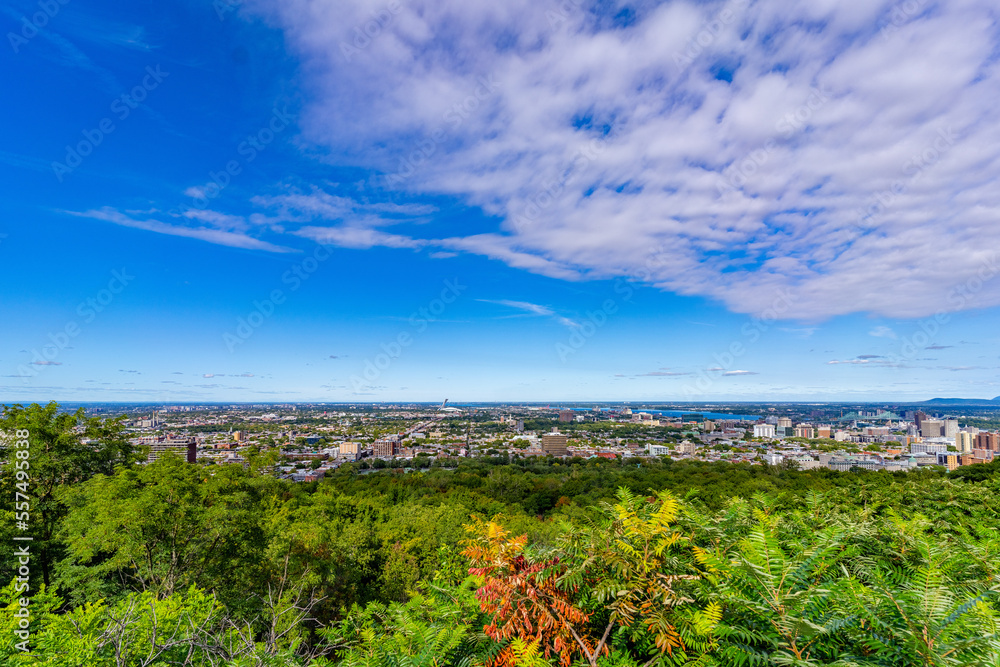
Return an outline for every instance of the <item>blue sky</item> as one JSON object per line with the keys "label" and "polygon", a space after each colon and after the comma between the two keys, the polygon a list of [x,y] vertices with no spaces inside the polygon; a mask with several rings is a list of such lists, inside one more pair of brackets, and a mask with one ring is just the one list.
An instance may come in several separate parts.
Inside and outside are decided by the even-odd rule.
{"label": "blue sky", "polygon": [[995,119],[1000,41],[996,6],[981,0],[886,2],[512,2],[292,0],[138,3],[36,1],[3,4],[1,172],[6,194],[0,201],[0,400],[243,401],[322,400],[919,400],[936,396],[997,396],[1000,217],[1000,128]]}

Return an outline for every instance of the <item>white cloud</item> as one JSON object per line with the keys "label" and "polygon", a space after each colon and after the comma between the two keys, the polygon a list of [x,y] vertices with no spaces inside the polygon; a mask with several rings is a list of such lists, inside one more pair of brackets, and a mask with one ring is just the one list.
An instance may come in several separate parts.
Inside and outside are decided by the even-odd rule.
{"label": "white cloud", "polygon": [[[204,227],[189,227],[167,223],[151,218],[139,219],[110,207],[104,207],[98,210],[90,210],[82,212],[66,211],[72,215],[95,219],[123,226],[164,234],[195,239],[230,247],[279,253],[297,252],[293,249],[276,245],[254,238],[242,233]],[[188,217],[196,219],[211,219],[215,225],[225,220],[231,220],[235,217],[222,214],[210,215],[210,212],[203,211]]]}
{"label": "white cloud", "polygon": [[355,249],[366,249],[378,246],[393,248],[408,248],[417,249],[423,247],[425,243],[406,236],[388,233],[367,227],[361,226],[327,227],[308,226],[294,233],[298,235],[320,243]]}
{"label": "white cloud", "polygon": [[829,360],[826,365],[842,365],[865,366],[883,368],[906,368],[909,367],[897,361],[891,360],[879,355],[860,355],[852,359],[840,360]]}
{"label": "white cloud", "polygon": [[758,375],[759,373],[751,371],[745,370],[734,370],[723,373],[723,376],[737,376]]}
{"label": "white cloud", "polygon": [[[522,269],[564,279],[634,275],[649,268],[649,282],[667,290],[716,298],[737,312],[758,313],[772,305],[779,290],[792,290],[795,305],[784,316],[813,320],[857,310],[893,317],[921,317],[949,307],[956,287],[992,268],[993,248],[1000,246],[1000,194],[993,181],[1000,163],[1000,127],[994,122],[998,79],[997,7],[985,0],[955,0],[915,14],[891,14],[891,2],[876,1],[735,3],[734,17],[686,67],[676,63],[723,3],[639,3],[635,21],[626,27],[570,3],[411,0],[356,52],[343,48],[382,5],[378,0],[254,0],[250,6],[283,28],[314,93],[301,121],[305,137],[353,163],[392,176],[399,191],[456,196],[503,220],[498,231],[441,242],[445,250],[483,254]],[[341,210],[347,230],[333,235],[349,243],[417,247],[420,241],[358,233],[341,204],[331,200],[329,215]],[[957,309],[1000,304],[1000,280],[987,281]]]}
{"label": "white cloud", "polygon": [[666,377],[689,376],[695,374],[691,372],[680,372],[664,371],[660,371],[654,371],[638,375],[635,377]]}
{"label": "white cloud", "polygon": [[897,334],[888,326],[880,325],[872,329],[868,334],[875,337],[881,337],[895,339],[897,338]]}
{"label": "white cloud", "polygon": [[517,309],[533,315],[550,317],[564,326],[573,327],[580,326],[577,322],[571,319],[558,314],[550,307],[523,301],[507,300],[500,300],[478,299],[476,301],[501,305]]}

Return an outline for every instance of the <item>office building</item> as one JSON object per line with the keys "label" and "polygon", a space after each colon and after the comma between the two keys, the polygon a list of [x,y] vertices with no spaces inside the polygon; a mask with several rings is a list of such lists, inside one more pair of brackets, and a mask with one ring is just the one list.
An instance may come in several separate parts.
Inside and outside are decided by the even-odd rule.
{"label": "office building", "polygon": [[344,442],[340,444],[340,454],[345,455],[349,454],[355,456],[360,455],[366,449],[362,443],[354,442]]}
{"label": "office building", "polygon": [[953,452],[937,452],[937,464],[944,466],[950,471],[954,470],[961,465],[960,456]]}
{"label": "office building", "polygon": [[1000,433],[990,432],[980,432],[976,437],[976,444],[974,449],[981,449],[995,452],[1000,451]]}
{"label": "office building", "polygon": [[966,453],[970,452],[974,449],[975,439],[972,433],[965,431],[959,431],[955,437],[955,444],[959,452]]}
{"label": "office building", "polygon": [[920,430],[921,436],[925,438],[932,437],[942,437],[944,433],[944,423],[942,420],[926,418],[921,420]]}
{"label": "office building", "polygon": [[954,438],[958,432],[959,425],[957,420],[952,419],[948,419],[943,421],[943,437]]}
{"label": "office building", "polygon": [[921,411],[916,411],[914,414],[914,423],[916,426],[918,431],[921,429],[923,420],[927,419],[927,414]]}
{"label": "office building", "polygon": [[923,441],[921,442],[915,442],[910,444],[910,450],[911,454],[920,453],[930,453],[947,452],[951,442],[939,442]]}
{"label": "office building", "polygon": [[147,460],[150,463],[154,462],[167,452],[172,452],[183,458],[189,463],[194,463],[197,459],[197,443],[195,437],[182,437],[178,438],[167,438],[154,442],[150,444],[150,451]]}
{"label": "office building", "polygon": [[776,426],[779,428],[792,428],[792,419],[785,417],[778,417]]}
{"label": "office building", "polygon": [[374,442],[372,447],[374,456],[386,458],[398,455],[400,446],[399,436],[391,436],[385,438],[379,439]]}
{"label": "office building", "polygon": [[542,450],[548,455],[560,457],[567,456],[568,452],[567,446],[568,436],[561,434],[555,431],[542,436]]}

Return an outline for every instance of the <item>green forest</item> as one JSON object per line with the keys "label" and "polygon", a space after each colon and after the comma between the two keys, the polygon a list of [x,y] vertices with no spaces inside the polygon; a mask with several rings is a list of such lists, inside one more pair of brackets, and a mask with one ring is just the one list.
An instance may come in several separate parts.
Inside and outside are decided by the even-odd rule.
{"label": "green forest", "polygon": [[[908,473],[800,471],[791,467],[655,460],[467,459],[450,468],[365,470],[349,464],[317,483],[292,483],[272,476],[266,456],[252,457],[248,465],[189,464],[170,455],[143,466],[144,454],[130,445],[121,419],[99,419],[62,411],[54,404],[5,407],[0,419],[3,567],[0,661],[3,665],[100,666],[181,665],[399,667],[592,667],[888,665],[1000,665],[997,594],[1000,590],[1000,466],[989,464]],[[15,553],[30,547],[28,567]]]}

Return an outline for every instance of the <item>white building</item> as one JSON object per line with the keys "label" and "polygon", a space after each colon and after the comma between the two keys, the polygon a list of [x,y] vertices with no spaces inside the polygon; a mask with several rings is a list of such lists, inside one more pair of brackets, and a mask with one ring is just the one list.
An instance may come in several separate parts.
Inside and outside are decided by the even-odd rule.
{"label": "white building", "polygon": [[931,438],[920,442],[911,443],[910,448],[911,454],[925,453],[928,454],[935,454],[939,452],[947,452],[949,446],[953,445],[953,441],[935,438]]}
{"label": "white building", "polygon": [[766,424],[755,424],[753,427],[753,436],[760,438],[774,438],[776,434],[776,425],[764,423]]}

